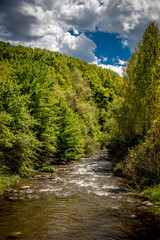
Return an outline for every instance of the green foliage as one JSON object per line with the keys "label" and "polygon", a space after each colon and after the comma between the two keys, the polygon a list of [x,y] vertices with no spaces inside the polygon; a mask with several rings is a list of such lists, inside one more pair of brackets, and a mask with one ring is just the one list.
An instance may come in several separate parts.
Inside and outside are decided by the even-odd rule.
{"label": "green foliage", "polygon": [[77,159],[83,156],[84,150],[84,139],[82,133],[82,124],[80,119],[78,115],[74,114],[72,110],[66,106],[65,105],[64,103],[61,103],[60,117],[59,128],[57,139],[57,151],[56,153],[57,157],[63,160],[72,160]]}
{"label": "green foliage", "polygon": [[160,135],[159,131],[160,127],[160,119],[155,119],[144,141],[139,144],[129,151],[129,152],[126,158],[125,157],[123,172],[126,176],[130,178],[133,182],[137,184],[141,187],[148,186],[156,184],[159,184],[160,180],[160,157],[159,153],[160,145]]}
{"label": "green foliage", "polygon": [[146,29],[143,36],[142,41],[138,43],[138,48],[136,49],[128,63],[125,71],[123,80],[118,81],[117,84],[116,91],[119,95],[115,95],[108,112],[108,120],[106,124],[108,145],[111,149],[119,158],[120,163],[115,168],[116,171],[120,171],[131,180],[134,185],[140,187],[148,186],[160,183],[160,157],[159,159],[160,147],[159,143],[160,137],[160,123],[159,119],[160,109],[160,97],[159,86],[160,72],[159,68],[160,62],[160,31],[155,23],[150,23]]}
{"label": "green foliage", "polygon": [[155,188],[147,188],[147,189],[143,191],[143,195],[148,199],[155,203],[159,202],[160,200],[160,186],[159,186]]}
{"label": "green foliage", "polygon": [[99,147],[100,143],[100,135],[101,137],[100,127],[98,121],[99,113],[100,113],[93,100],[93,96],[91,90],[88,85],[86,81],[81,77],[81,73],[77,70],[76,69],[73,73],[71,81],[72,81],[72,88],[67,91],[66,94],[66,99],[69,105],[77,115],[78,112],[78,114],[82,120],[81,121],[83,124],[82,130],[85,141],[85,149],[87,154],[90,154],[94,152],[97,147]]}
{"label": "green foliage", "polygon": [[1,176],[0,174],[0,194],[1,194],[8,188],[18,181],[20,178],[20,176],[19,175],[15,175],[11,176],[2,174]]}
{"label": "green foliage", "polygon": [[[28,99],[28,95],[20,95],[20,88],[18,84],[12,80],[10,74],[4,76],[6,69],[4,65],[4,70],[0,74],[0,104],[1,102],[0,109],[1,109],[0,114],[0,153],[1,159],[0,166],[4,165],[9,168],[10,173],[21,173],[24,171],[21,169],[27,169],[31,162],[36,159],[36,152],[39,146],[39,142],[36,138],[34,133],[33,133],[32,129],[35,123],[35,121],[30,114],[27,107]],[[3,69],[3,64],[1,66]]]}
{"label": "green foliage", "polygon": [[158,96],[157,94],[157,90],[159,83],[159,79],[160,73],[159,69],[160,59],[159,60],[160,52],[160,32],[157,25],[154,23],[150,23],[146,29],[144,34],[142,43],[138,45],[139,49],[135,53],[133,60],[133,62],[131,58],[126,72],[126,78],[132,83],[129,83],[130,92],[128,92],[131,100],[130,100],[133,112],[136,117],[134,116],[136,126],[139,131],[135,134],[145,135],[150,127],[151,123],[155,117],[157,100]]}
{"label": "green foliage", "polygon": [[49,166],[51,165],[47,166],[46,166],[42,168],[42,172],[44,172],[53,173],[54,171],[54,170],[53,166]]}
{"label": "green foliage", "polygon": [[143,196],[148,200],[152,202],[153,202],[154,206],[153,204],[153,210],[156,214],[160,214],[160,186],[158,185],[157,187],[149,188],[145,189],[143,192]]}
{"label": "green foliage", "polygon": [[23,175],[44,164],[47,159],[58,158],[56,159],[67,161],[79,158],[85,154],[90,154],[102,146],[102,137],[106,120],[105,118],[108,106],[115,91],[115,83],[121,79],[117,74],[80,60],[49,51],[36,48],[37,49],[26,48],[22,46],[11,46],[0,41],[0,141],[0,168],[2,172],[13,174],[16,173]]}

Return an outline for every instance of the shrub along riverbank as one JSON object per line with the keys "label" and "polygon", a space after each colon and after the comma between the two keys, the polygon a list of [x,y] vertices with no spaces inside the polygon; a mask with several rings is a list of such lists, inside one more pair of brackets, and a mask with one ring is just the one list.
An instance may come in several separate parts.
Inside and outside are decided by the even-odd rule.
{"label": "shrub along riverbank", "polygon": [[153,203],[153,212],[157,214],[160,214],[160,185],[159,185],[155,187],[151,187],[143,191],[143,196],[147,199]]}
{"label": "shrub along riverbank", "polygon": [[108,130],[107,136],[108,145],[110,148],[110,152],[114,155],[116,160],[114,169],[116,173],[120,174],[130,179],[132,186],[140,191],[143,191],[145,196],[155,202],[158,200],[160,179],[160,31],[156,23],[152,22],[147,27],[141,40],[137,45],[137,46],[126,66],[126,70],[124,72],[124,76],[117,85],[116,94],[113,98],[113,100],[108,111],[108,120],[107,124]]}

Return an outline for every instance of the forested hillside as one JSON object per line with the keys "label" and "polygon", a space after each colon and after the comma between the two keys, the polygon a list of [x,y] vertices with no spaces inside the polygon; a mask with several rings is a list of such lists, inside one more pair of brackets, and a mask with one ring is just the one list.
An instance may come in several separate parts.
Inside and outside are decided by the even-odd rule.
{"label": "forested hillside", "polygon": [[0,173],[18,174],[22,175],[42,165],[48,160],[65,161],[74,160],[86,155],[91,154],[102,147],[106,147],[106,142],[105,138],[107,109],[115,91],[115,85],[121,78],[115,73],[80,60],[62,55],[58,53],[45,50],[28,48],[21,46],[12,46],[6,43],[0,42]]}
{"label": "forested hillside", "polygon": [[149,24],[144,33],[142,40],[138,44],[133,54],[126,67],[123,78],[117,85],[117,94],[114,96],[113,101],[108,112],[108,121],[107,125],[108,129],[108,144],[110,147],[112,154],[116,155],[117,165],[116,163],[115,171],[121,173],[131,179],[134,186],[137,186],[142,188],[160,183],[160,30],[155,22]]}
{"label": "forested hillside", "polygon": [[12,46],[6,43],[0,42],[0,174],[16,174],[23,175],[43,165],[47,162],[65,162],[83,157],[89,155],[102,148],[108,148],[115,160],[114,172],[125,176],[131,180],[134,187],[139,187],[143,189],[147,186],[152,186],[160,183],[160,61],[160,31],[156,23],[152,22],[147,27],[141,40],[138,44],[127,64],[124,70],[124,77],[122,78],[117,74],[80,60],[53,52],[45,50],[28,48],[20,46]]}

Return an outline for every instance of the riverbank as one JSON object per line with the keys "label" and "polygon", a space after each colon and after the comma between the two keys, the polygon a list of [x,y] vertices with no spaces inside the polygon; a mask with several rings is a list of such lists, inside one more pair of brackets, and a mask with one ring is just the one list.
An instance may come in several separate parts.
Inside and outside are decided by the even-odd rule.
{"label": "riverbank", "polygon": [[2,193],[9,188],[19,180],[20,180],[21,176],[20,178],[20,175],[11,175],[13,176],[9,175],[6,175],[2,174],[1,176],[0,174],[0,194],[4,194]]}
{"label": "riverbank", "polygon": [[[130,179],[128,183],[128,184],[130,191],[131,192],[143,197],[146,201],[148,201],[153,205],[152,208],[154,214],[160,214],[160,185],[151,186],[147,188],[148,187],[143,186],[143,188],[141,187],[137,184],[133,184],[133,181]],[[127,179],[127,177],[122,171],[123,167],[123,163],[122,161],[118,163],[117,162],[116,156],[112,154],[111,153],[109,157],[113,163],[112,167],[112,171],[116,176],[121,177],[125,179]]]}
{"label": "riverbank", "polygon": [[[18,181],[23,178],[21,176],[17,174],[15,175],[1,174],[0,177],[0,195],[4,193],[4,192]],[[47,165],[49,166],[44,166],[43,168],[38,171],[40,172],[53,173],[54,171],[54,170],[53,166]],[[28,178],[32,172],[33,176],[36,172],[36,170],[35,171],[31,171],[27,176],[26,174],[25,177]]]}

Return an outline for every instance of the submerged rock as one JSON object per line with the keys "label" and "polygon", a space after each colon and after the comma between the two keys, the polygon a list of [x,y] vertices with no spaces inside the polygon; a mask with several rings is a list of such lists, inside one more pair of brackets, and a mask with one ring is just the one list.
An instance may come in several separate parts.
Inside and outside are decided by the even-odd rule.
{"label": "submerged rock", "polygon": [[7,237],[7,240],[16,239],[17,239],[23,234],[20,232],[15,232],[13,233]]}

